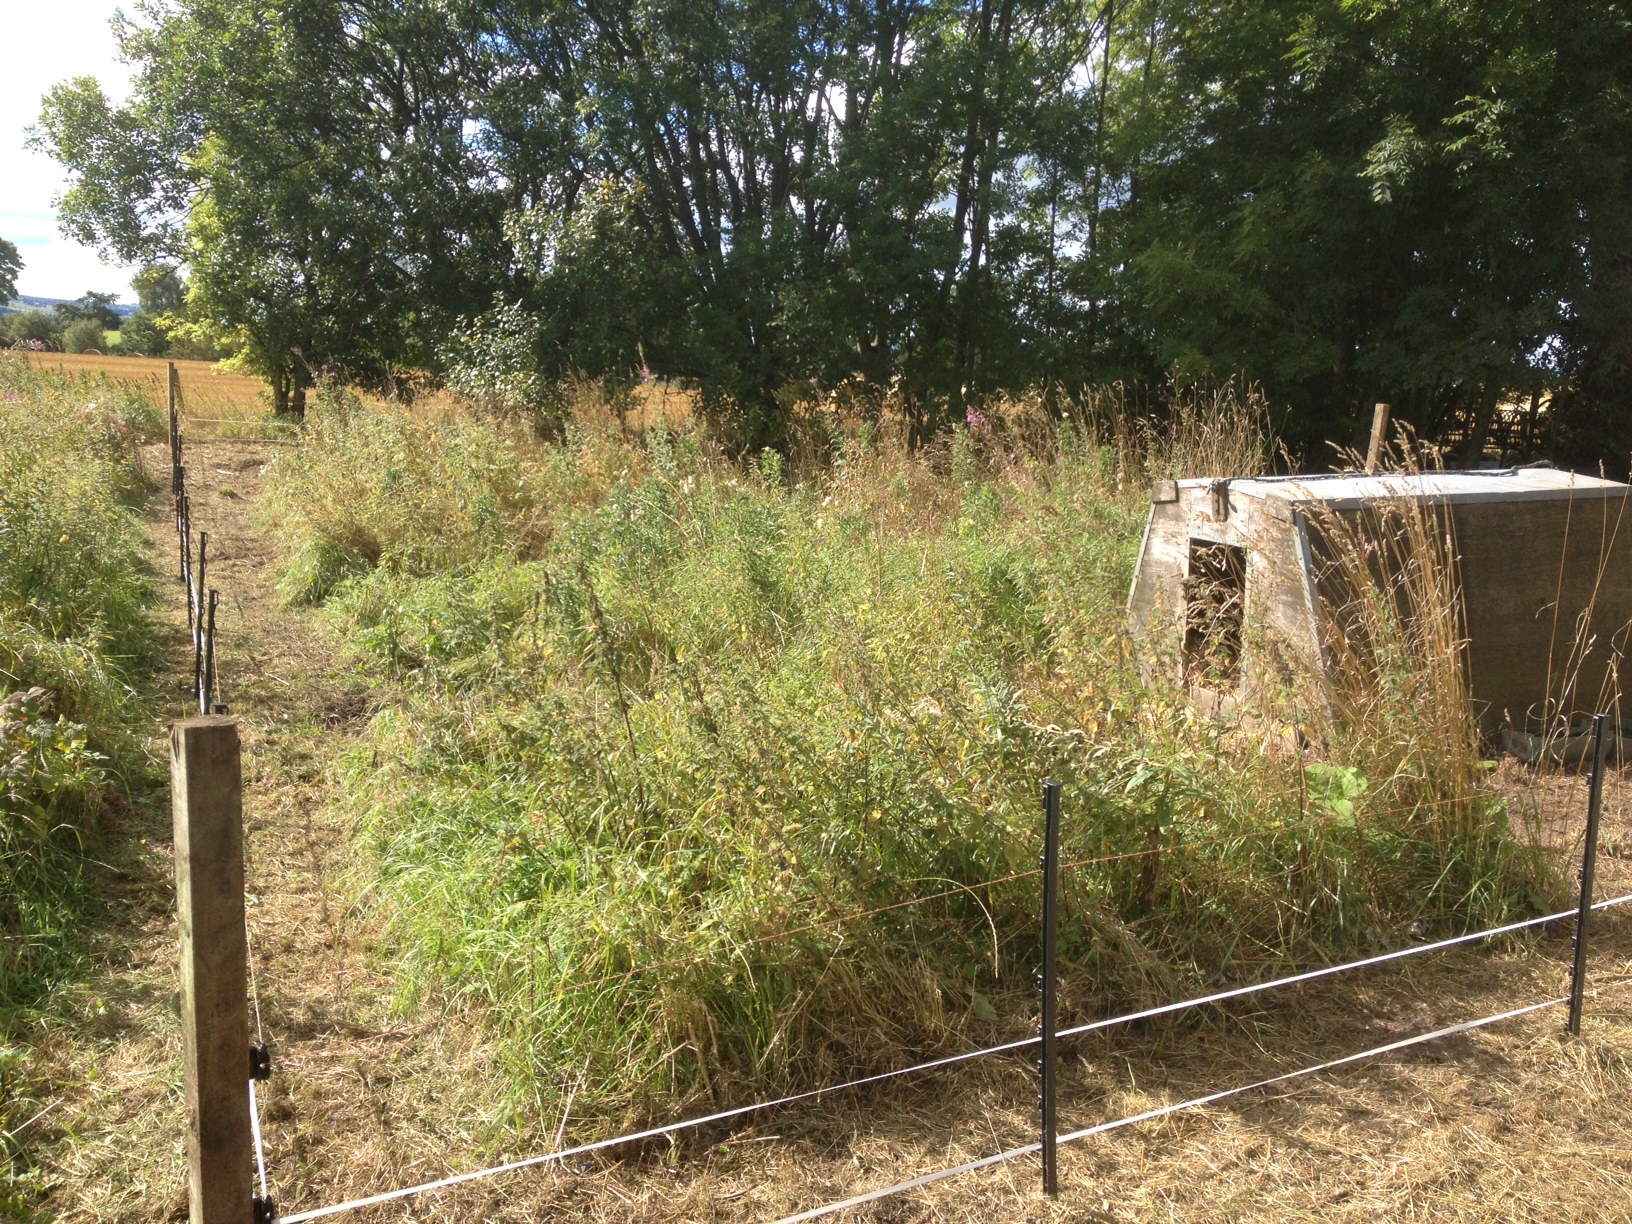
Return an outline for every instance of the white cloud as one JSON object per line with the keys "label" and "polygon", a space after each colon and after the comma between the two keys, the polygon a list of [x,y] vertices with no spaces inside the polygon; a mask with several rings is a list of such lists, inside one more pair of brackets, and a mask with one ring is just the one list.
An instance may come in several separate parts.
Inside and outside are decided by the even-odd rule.
{"label": "white cloud", "polygon": [[18,281],[18,292],[49,297],[75,297],[90,289],[130,297],[130,271],[102,263],[93,251],[61,237],[51,201],[64,187],[64,176],[52,158],[24,149],[28,127],[38,119],[42,97],[54,84],[83,74],[97,77],[111,98],[120,99],[128,92],[132,70],[119,62],[110,23],[119,0],[57,0],[48,6],[28,0],[0,0],[0,21],[4,24],[7,55],[0,76],[0,236],[16,243],[25,265]]}

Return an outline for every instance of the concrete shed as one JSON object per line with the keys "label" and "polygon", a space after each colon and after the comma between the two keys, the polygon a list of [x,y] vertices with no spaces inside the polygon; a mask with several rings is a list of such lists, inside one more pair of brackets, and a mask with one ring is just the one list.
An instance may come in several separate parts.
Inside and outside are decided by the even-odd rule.
{"label": "concrete shed", "polygon": [[1400,498],[1433,507],[1440,537],[1448,539],[1459,567],[1467,671],[1482,730],[1540,728],[1542,720],[1603,709],[1619,696],[1619,670],[1632,628],[1632,485],[1545,468],[1491,471],[1209,479],[1157,482],[1129,600],[1129,617],[1136,631],[1197,701],[1224,710],[1252,695],[1283,693],[1289,678],[1320,674],[1332,633],[1346,632],[1323,543],[1334,523],[1353,522]]}

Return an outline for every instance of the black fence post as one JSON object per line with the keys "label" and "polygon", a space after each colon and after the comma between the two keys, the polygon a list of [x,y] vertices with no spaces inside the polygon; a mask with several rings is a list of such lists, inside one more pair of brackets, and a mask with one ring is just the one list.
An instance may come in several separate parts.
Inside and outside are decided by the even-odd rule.
{"label": "black fence post", "polygon": [[1057,1012],[1057,926],[1061,783],[1050,780],[1043,784],[1045,827],[1044,849],[1040,862],[1042,873],[1041,1019],[1040,1024],[1041,1049],[1039,1067],[1041,1086],[1039,1101],[1041,1120],[1041,1157],[1044,1194],[1051,1197],[1058,1195],[1056,1146]]}
{"label": "black fence post", "polygon": [[204,618],[204,593],[207,588],[207,554],[208,532],[201,530],[198,534],[198,548],[196,569],[193,579],[194,585],[198,593],[194,628],[195,639],[201,644]]}
{"label": "black fence post", "polygon": [[1594,729],[1587,823],[1580,875],[1580,894],[1576,925],[1568,1017],[1566,1027],[1568,1034],[1580,1036],[1587,962],[1587,932],[1593,897],[1597,841],[1599,833],[1602,787],[1607,746],[1605,734],[1607,715],[1598,713],[1593,720]]}
{"label": "black fence post", "polygon": [[218,601],[218,592],[212,588],[208,593],[207,620],[207,627],[204,634],[204,677],[203,686],[200,696],[200,712],[207,715],[211,713],[215,683],[216,664],[215,653],[215,624]]}
{"label": "black fence post", "polygon": [[177,496],[181,491],[181,481],[180,472],[182,451],[178,399],[178,387],[173,363],[167,363],[167,400],[169,424],[169,438],[172,461],[172,492]]}
{"label": "black fence post", "polygon": [[190,497],[186,485],[186,470],[184,466],[181,470],[182,491],[179,498],[182,563],[182,576],[187,588],[189,616],[195,618],[198,602],[192,558],[192,529],[190,513]]}
{"label": "black fence post", "polygon": [[207,564],[207,533],[200,532],[198,568],[189,578],[189,627],[194,653],[194,665],[193,692],[200,714],[209,714],[206,680],[206,645],[204,595]]}
{"label": "black fence post", "polygon": [[186,473],[184,467],[177,467],[176,525],[180,558],[180,577],[187,586],[191,602],[191,549],[188,496],[186,490]]}

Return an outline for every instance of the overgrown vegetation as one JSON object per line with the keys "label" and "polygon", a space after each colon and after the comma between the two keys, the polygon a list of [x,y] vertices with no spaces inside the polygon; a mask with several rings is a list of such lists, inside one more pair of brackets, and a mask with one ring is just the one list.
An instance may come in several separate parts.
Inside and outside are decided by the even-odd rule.
{"label": "overgrown vegetation", "polygon": [[507,1035],[523,1098],[576,1091],[605,1110],[659,1097],[759,1093],[1016,1031],[1026,1020],[1036,939],[1039,782],[1051,774],[1066,781],[1067,1006],[1082,1015],[1188,984],[1389,941],[1404,928],[1487,921],[1530,906],[1551,887],[1546,873],[1512,844],[1499,806],[1481,793],[1476,741],[1428,734],[1408,676],[1426,663],[1406,631],[1385,675],[1306,752],[1288,735],[1200,718],[1170,692],[1145,687],[1122,610],[1150,478],[1268,456],[1256,417],[1228,392],[1156,432],[1114,408],[1049,431],[1021,406],[915,454],[833,424],[830,464],[794,481],[771,451],[742,466],[716,458],[702,433],[651,431],[642,442],[578,430],[554,447],[490,421],[411,429],[398,417],[357,411],[315,423],[308,444],[277,468],[277,518],[291,548],[287,595],[327,601],[369,668],[386,667],[403,686],[344,775],[368,848],[358,879],[393,936],[403,998],[479,1010]]}
{"label": "overgrown vegetation", "polygon": [[144,650],[146,588],[140,554],[143,534],[134,508],[146,492],[137,446],[157,433],[157,418],[141,394],[103,379],[68,378],[32,369],[22,358],[0,358],[0,880],[0,1146],[0,1217],[25,1212],[33,1174],[13,1131],[42,1104],[30,1095],[26,1049],[7,1045],[16,1015],[71,966],[90,901],[87,871],[101,821],[124,806],[144,758],[132,731],[140,715],[130,686]]}

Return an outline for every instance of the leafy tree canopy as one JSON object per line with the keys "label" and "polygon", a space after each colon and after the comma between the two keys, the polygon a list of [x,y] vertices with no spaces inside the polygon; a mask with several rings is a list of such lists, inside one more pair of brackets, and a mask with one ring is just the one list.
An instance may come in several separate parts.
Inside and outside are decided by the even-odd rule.
{"label": "leafy tree canopy", "polygon": [[709,412],[744,445],[777,444],[791,404],[853,380],[889,387],[921,436],[946,426],[984,396],[1048,387],[1052,403],[1095,380],[1244,376],[1263,383],[1308,443],[1358,432],[1379,398],[1426,433],[1481,438],[1504,398],[1550,396],[1555,454],[1620,460],[1632,438],[1632,16],[1622,2],[1558,8],[1507,0],[842,0],[727,6],[667,0],[148,0],[117,32],[137,76],[129,102],[115,106],[87,79],[51,91],[35,139],[68,169],[64,228],[120,260],[184,269],[190,335],[243,338],[245,358],[272,379],[279,407],[300,411],[313,369],[327,364],[362,382],[388,383],[397,366],[456,367],[531,396],[566,371],[626,378],[641,367],[694,384]]}
{"label": "leafy tree canopy", "polygon": [[0,305],[10,302],[16,297],[16,279],[24,264],[14,243],[0,238]]}
{"label": "leafy tree canopy", "polygon": [[132,285],[136,290],[141,311],[151,316],[179,313],[185,309],[186,286],[178,270],[172,266],[150,265],[141,269],[132,279]]}
{"label": "leafy tree canopy", "polygon": [[19,342],[34,342],[60,348],[63,330],[63,321],[53,313],[38,309],[27,309],[9,313],[0,317],[0,334],[8,345]]}
{"label": "leafy tree canopy", "polygon": [[102,329],[115,330],[119,328],[121,320],[119,314],[112,308],[117,299],[117,294],[88,291],[77,300],[69,303],[59,303],[52,308],[66,325],[78,322],[92,322]]}
{"label": "leafy tree canopy", "polygon": [[170,339],[166,330],[158,324],[155,318],[144,310],[139,310],[123,320],[120,330],[119,350],[126,354],[153,357],[164,357],[170,350]]}
{"label": "leafy tree canopy", "polygon": [[490,296],[505,261],[498,238],[502,208],[484,203],[483,169],[465,135],[466,107],[456,74],[466,60],[462,29],[446,26],[446,5],[430,0],[354,4],[328,0],[155,0],[139,7],[140,20],[115,23],[123,53],[138,69],[131,100],[114,107],[90,78],[66,82],[48,93],[36,138],[71,174],[60,208],[66,232],[119,260],[188,268],[189,331],[245,338],[245,358],[272,381],[278,409],[301,412],[313,362],[332,363],[360,381],[383,381],[396,364],[430,364],[432,345],[460,313],[474,313]]}

